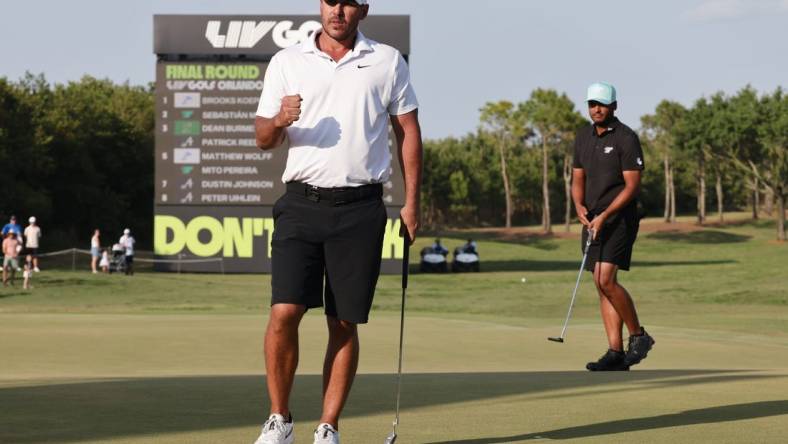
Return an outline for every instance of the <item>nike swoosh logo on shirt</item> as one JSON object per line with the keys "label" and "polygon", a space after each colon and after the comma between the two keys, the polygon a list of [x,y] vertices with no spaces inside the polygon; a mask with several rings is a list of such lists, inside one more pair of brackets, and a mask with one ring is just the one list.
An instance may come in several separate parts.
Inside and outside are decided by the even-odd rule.
{"label": "nike swoosh logo on shirt", "polygon": [[357,65],[357,68],[360,69],[366,68],[371,66],[373,65],[359,65],[361,64]]}

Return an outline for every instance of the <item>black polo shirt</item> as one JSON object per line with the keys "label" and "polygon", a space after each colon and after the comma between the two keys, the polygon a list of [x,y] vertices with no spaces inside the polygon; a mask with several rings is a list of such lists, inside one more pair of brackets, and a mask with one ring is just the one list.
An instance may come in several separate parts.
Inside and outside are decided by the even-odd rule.
{"label": "black polo shirt", "polygon": [[[627,126],[614,117],[603,134],[598,136],[594,124],[581,128],[577,133],[575,141],[573,168],[583,169],[585,173],[585,200],[584,204],[588,210],[594,214],[598,214],[605,210],[625,187],[623,171],[644,169],[644,158],[641,146],[637,134]],[[634,210],[637,204],[634,198],[627,207]]]}

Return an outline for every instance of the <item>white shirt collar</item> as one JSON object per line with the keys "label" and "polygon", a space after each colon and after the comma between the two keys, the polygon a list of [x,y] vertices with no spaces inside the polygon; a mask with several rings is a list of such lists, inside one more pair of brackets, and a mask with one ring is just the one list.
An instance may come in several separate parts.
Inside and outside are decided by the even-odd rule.
{"label": "white shirt collar", "polygon": [[[355,55],[365,52],[369,52],[373,51],[372,46],[369,39],[366,38],[362,32],[358,29],[354,47],[351,52]],[[312,33],[312,35],[301,43],[301,50],[305,53],[322,53],[317,47],[316,40],[323,30],[321,29]]]}

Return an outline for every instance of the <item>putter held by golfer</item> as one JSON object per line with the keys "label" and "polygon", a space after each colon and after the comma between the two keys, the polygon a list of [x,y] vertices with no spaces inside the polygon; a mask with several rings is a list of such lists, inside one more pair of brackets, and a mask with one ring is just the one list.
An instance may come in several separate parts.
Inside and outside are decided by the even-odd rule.
{"label": "putter held by golfer", "polygon": [[593,239],[595,234],[593,230],[588,230],[588,237],[584,249],[584,253],[580,267],[580,269],[569,306],[568,311],[561,333],[559,337],[548,337],[548,341],[563,343],[566,330],[573,310],[580,281],[585,265],[587,259],[589,248]]}
{"label": "putter held by golfer", "polygon": [[403,352],[403,342],[404,324],[405,306],[406,292],[408,280],[409,254],[410,238],[406,229],[403,236],[404,248],[402,267],[402,287],[401,310],[400,326],[399,347],[398,370],[397,376],[396,393],[395,418],[393,425],[393,429],[384,442],[384,444],[395,444],[397,437],[397,428],[399,421],[402,364]]}

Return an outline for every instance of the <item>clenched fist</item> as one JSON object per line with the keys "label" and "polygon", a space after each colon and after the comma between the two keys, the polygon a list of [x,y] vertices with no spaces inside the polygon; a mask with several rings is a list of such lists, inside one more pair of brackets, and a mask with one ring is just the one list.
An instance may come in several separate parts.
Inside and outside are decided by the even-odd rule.
{"label": "clenched fist", "polygon": [[275,116],[274,121],[276,126],[282,128],[291,126],[296,121],[300,119],[302,97],[298,94],[292,95],[283,97],[281,101],[280,112]]}

